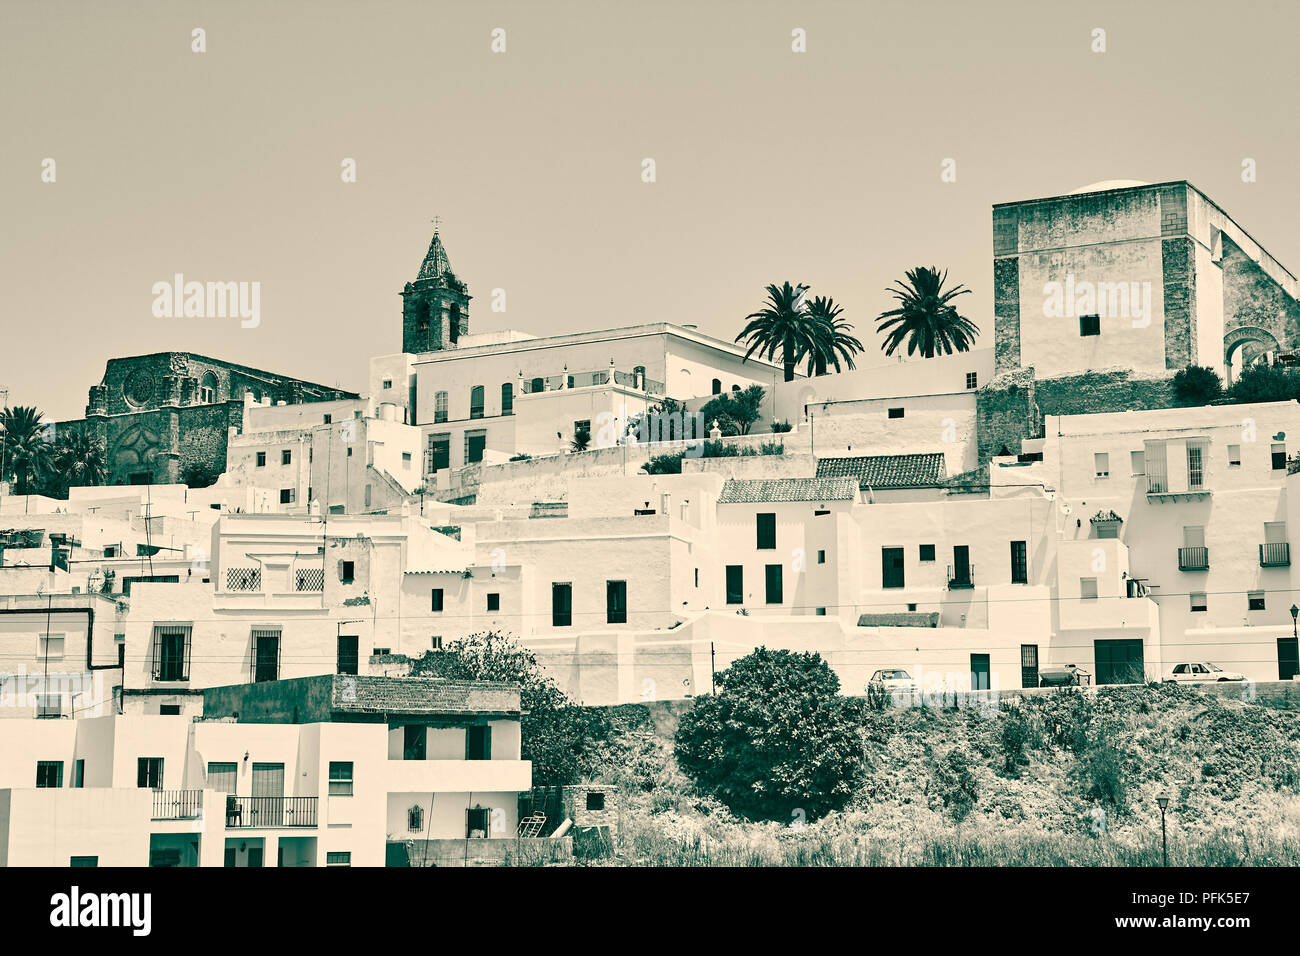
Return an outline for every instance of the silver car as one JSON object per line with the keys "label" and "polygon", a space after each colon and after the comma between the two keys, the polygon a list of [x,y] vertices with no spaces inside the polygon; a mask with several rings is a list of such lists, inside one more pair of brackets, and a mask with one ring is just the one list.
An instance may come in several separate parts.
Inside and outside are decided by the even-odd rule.
{"label": "silver car", "polygon": [[1245,681],[1245,676],[1239,672],[1227,671],[1210,662],[1192,662],[1175,664],[1166,677],[1166,682],[1194,684],[1230,681]]}

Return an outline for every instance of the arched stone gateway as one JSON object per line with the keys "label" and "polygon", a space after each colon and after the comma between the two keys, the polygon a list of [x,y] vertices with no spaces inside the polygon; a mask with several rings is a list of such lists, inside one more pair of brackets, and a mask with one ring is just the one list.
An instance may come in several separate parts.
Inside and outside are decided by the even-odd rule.
{"label": "arched stone gateway", "polygon": [[[1245,353],[1253,360],[1262,351],[1281,351],[1281,346],[1275,334],[1262,326],[1240,326],[1224,335],[1224,360],[1227,373],[1227,383],[1234,381],[1234,356],[1246,346],[1254,344],[1262,348],[1249,350]],[[1243,362],[1243,367],[1251,362]]]}

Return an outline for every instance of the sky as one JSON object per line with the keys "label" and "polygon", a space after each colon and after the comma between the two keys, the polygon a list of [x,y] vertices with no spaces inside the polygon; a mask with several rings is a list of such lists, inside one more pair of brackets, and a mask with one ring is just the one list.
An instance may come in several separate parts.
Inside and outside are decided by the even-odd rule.
{"label": "sky", "polygon": [[[732,340],[771,282],[803,282],[840,303],[870,351],[880,348],[872,319],[893,305],[884,289],[915,265],[936,265],[974,293],[958,300],[991,344],[991,204],[1063,193],[1102,179],[1191,180],[1294,273],[1300,270],[1296,31],[1300,5],[1287,2],[867,2],[599,2],[338,2],[87,2],[0,0],[0,391],[57,419],[78,418],[109,357],[186,350],[364,393],[368,357],[401,350],[400,289],[417,273],[437,217],[453,268],[469,286],[471,332],[513,328],[541,335],[669,320]],[[155,317],[154,285],[181,273],[188,281],[260,283],[260,319]],[[794,29],[806,31],[806,53],[792,51]],[[1255,160],[1256,182],[1242,182],[1243,160]],[[192,52],[194,28],[205,31],[206,52]],[[356,182],[343,182],[344,160],[356,161]],[[491,311],[494,289],[504,290],[505,312]],[[505,52],[493,52],[493,30],[505,30]],[[655,182],[643,182],[643,160],[654,159]],[[940,178],[946,159],[955,161],[955,182]],[[1105,52],[1094,52],[1096,28],[1105,31]]]}

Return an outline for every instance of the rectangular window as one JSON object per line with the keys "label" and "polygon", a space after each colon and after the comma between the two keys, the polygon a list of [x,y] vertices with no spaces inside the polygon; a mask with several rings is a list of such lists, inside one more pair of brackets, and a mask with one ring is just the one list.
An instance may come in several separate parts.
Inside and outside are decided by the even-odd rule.
{"label": "rectangular window", "polygon": [[757,549],[762,550],[774,550],[776,546],[776,513],[760,513],[756,515],[757,539]]}
{"label": "rectangular window", "polygon": [[326,412],[323,416],[323,424],[332,424],[332,414]]}
{"label": "rectangular window", "polygon": [[817,564],[826,564],[826,550],[818,550],[817,555]]}
{"label": "rectangular window", "polygon": [[382,389],[387,390],[392,389],[393,383],[391,379],[384,379],[382,382]]}
{"label": "rectangular window", "polygon": [[428,438],[426,461],[426,472],[430,474],[450,468],[450,436],[446,434],[431,434]]}
{"label": "rectangular window", "polygon": [[743,594],[743,566],[737,565],[728,565],[726,569],[726,604],[742,604],[744,599]]}
{"label": "rectangular window", "polygon": [[350,852],[338,851],[328,851],[326,855],[327,859],[326,863],[327,867],[351,867],[351,856]]}
{"label": "rectangular window", "polygon": [[1011,567],[1011,583],[1027,584],[1027,541],[1010,541]]}
{"label": "rectangular window", "polygon": [[279,677],[279,658],[281,633],[279,629],[263,629],[253,628],[251,636],[253,650],[252,661],[254,682],[276,681]]}
{"label": "rectangular window", "polygon": [[61,788],[63,783],[63,763],[59,761],[37,761],[36,788]]}
{"label": "rectangular window", "polygon": [[1271,466],[1273,470],[1286,470],[1286,448],[1284,443],[1275,443],[1271,445]]}
{"label": "rectangular window", "polygon": [[496,612],[500,610],[500,594],[494,592],[492,593],[488,593],[486,597],[488,612]]}
{"label": "rectangular window", "polygon": [[43,718],[58,717],[62,716],[62,695],[57,693],[51,694],[37,694],[37,717]]}
{"label": "rectangular window", "polygon": [[87,868],[93,868],[98,867],[98,856],[72,856],[70,859],[70,867]]}
{"label": "rectangular window", "polygon": [[1194,491],[1205,488],[1205,474],[1204,469],[1206,458],[1206,443],[1201,439],[1200,441],[1189,441],[1186,446],[1188,467],[1188,489]]}
{"label": "rectangular window", "polygon": [[72,786],[75,788],[83,788],[85,785],[85,760],[80,758],[75,760]]}
{"label": "rectangular window", "polygon": [[781,604],[783,600],[783,581],[782,577],[783,565],[779,564],[770,564],[765,566],[765,602],[770,605]]}
{"label": "rectangular window", "polygon": [[137,762],[137,787],[158,790],[163,789],[163,778],[164,757],[138,757]]}
{"label": "rectangular window", "polygon": [[1080,323],[1080,337],[1100,336],[1100,317],[1098,313],[1093,315],[1082,315],[1079,317]]}
{"label": "rectangular window", "polygon": [[572,583],[553,583],[552,596],[552,627],[566,627],[572,625]]}
{"label": "rectangular window", "polygon": [[291,449],[284,449],[282,452],[282,465],[290,465],[292,462],[292,453]]}
{"label": "rectangular window", "polygon": [[626,581],[609,580],[607,584],[607,623],[614,623],[621,624],[627,622],[627,586]]}
{"label": "rectangular window", "polygon": [[52,660],[59,660],[64,657],[65,649],[65,636],[61,634],[38,634],[37,657]]}
{"label": "rectangular window", "polygon": [[1240,466],[1241,462],[1240,444],[1227,445],[1228,457],[1228,463],[1230,467],[1235,467]]}
{"label": "rectangular window", "polygon": [[905,586],[904,560],[904,549],[897,547],[884,547],[882,551],[882,587],[887,589],[896,588],[901,588]]}
{"label": "rectangular window", "polygon": [[160,681],[181,681],[188,680],[188,666],[190,655],[191,627],[187,625],[158,625],[154,627],[152,652],[153,678]]}
{"label": "rectangular window", "polygon": [[483,459],[486,441],[486,432],[473,433],[467,432],[465,436],[465,464],[480,463]]}
{"label": "rectangular window", "polygon": [[470,407],[470,419],[480,419],[484,417],[484,412],[485,408],[484,403],[484,386],[473,386],[471,390]]}
{"label": "rectangular window", "polygon": [[1265,598],[1265,592],[1262,591],[1248,592],[1248,611],[1261,611],[1266,609]]}
{"label": "rectangular window", "polygon": [[977,388],[978,382],[978,376],[976,372],[967,372],[965,378],[967,389],[973,389]]}
{"label": "rectangular window", "polygon": [[207,766],[207,788],[225,793],[229,795],[235,795],[237,788],[237,762],[209,762]]}
{"label": "rectangular window", "polygon": [[888,408],[887,413],[887,417],[890,419],[900,419],[904,418],[905,409],[902,407],[894,407],[892,408]]}
{"label": "rectangular window", "polygon": [[431,650],[443,650],[443,637],[439,635],[435,635],[430,638]]}
{"label": "rectangular window", "polygon": [[440,588],[431,589],[431,611],[436,612],[442,612],[444,608],[444,589]]}
{"label": "rectangular window", "polygon": [[1208,607],[1207,595],[1204,593],[1194,592],[1190,594],[1190,610],[1193,612],[1206,612]]}
{"label": "rectangular window", "polygon": [[1096,578],[1080,578],[1080,598],[1086,600],[1096,599],[1098,596],[1098,583]]}
{"label": "rectangular window", "polygon": [[585,432],[589,437],[591,434],[591,427],[590,420],[580,420],[574,422],[574,434],[575,438],[579,433]]}
{"label": "rectangular window", "polygon": [[1109,457],[1108,453],[1094,453],[1094,466],[1095,478],[1100,479],[1109,477]]}
{"label": "rectangular window", "polygon": [[295,489],[291,488],[280,490],[280,503],[283,504],[294,503],[296,496]]}
{"label": "rectangular window", "polygon": [[425,760],[427,756],[427,727],[423,725],[406,724],[403,728],[403,760]]}
{"label": "rectangular window", "polygon": [[344,584],[352,584],[354,580],[355,569],[355,565],[354,561],[344,560],[340,562],[340,582]]}
{"label": "rectangular window", "polygon": [[934,562],[936,559],[936,546],[933,544],[921,544],[919,547],[919,562]]}
{"label": "rectangular window", "polygon": [[444,423],[448,421],[448,396],[447,392],[444,391],[435,393],[435,408],[434,423]]}
{"label": "rectangular window", "polygon": [[412,460],[412,454],[408,452],[403,452],[401,457],[404,469],[408,467]]}
{"label": "rectangular window", "polygon": [[328,796],[353,796],[353,761],[330,761],[329,766],[329,775]]}
{"label": "rectangular window", "polygon": [[1145,475],[1145,450],[1137,450],[1130,452],[1131,466],[1131,476],[1136,477]]}
{"label": "rectangular window", "polygon": [[265,467],[266,463],[266,452],[256,452],[256,467]]}
{"label": "rectangular window", "polygon": [[359,637],[355,635],[346,635],[338,634],[337,639],[337,674],[357,675],[359,667]]}
{"label": "rectangular window", "polygon": [[491,727],[487,725],[474,725],[467,728],[466,741],[466,760],[491,760]]}

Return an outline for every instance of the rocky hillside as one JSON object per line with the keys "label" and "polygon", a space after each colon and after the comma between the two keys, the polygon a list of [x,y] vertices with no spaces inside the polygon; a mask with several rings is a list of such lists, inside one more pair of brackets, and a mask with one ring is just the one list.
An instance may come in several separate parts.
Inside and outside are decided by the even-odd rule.
{"label": "rocky hillside", "polygon": [[792,819],[789,825],[743,822],[693,788],[675,765],[671,739],[682,705],[625,706],[608,710],[617,731],[607,743],[602,778],[621,785],[623,810],[621,862],[697,864],[1159,864],[1160,816],[1156,796],[1167,792],[1170,862],[1209,865],[1300,864],[1300,714],[1184,687],[1152,686],[1007,698],[998,709],[862,708],[861,729],[868,774],[848,807],[817,822]]}

